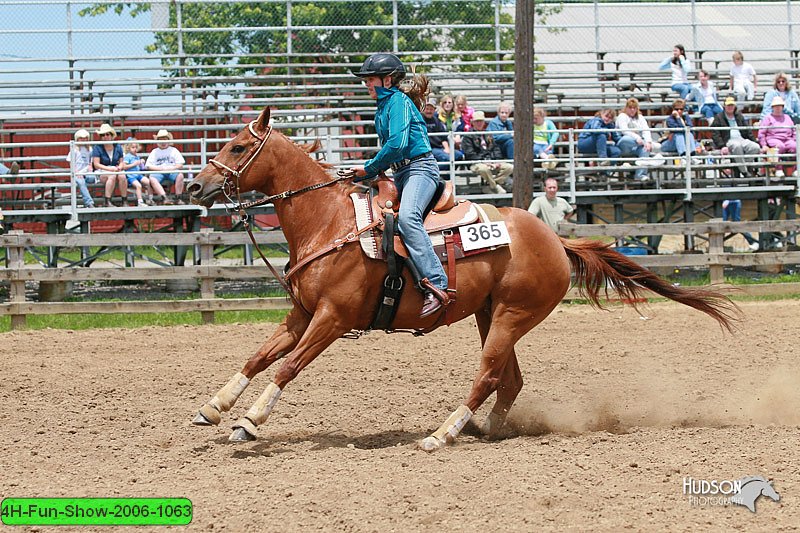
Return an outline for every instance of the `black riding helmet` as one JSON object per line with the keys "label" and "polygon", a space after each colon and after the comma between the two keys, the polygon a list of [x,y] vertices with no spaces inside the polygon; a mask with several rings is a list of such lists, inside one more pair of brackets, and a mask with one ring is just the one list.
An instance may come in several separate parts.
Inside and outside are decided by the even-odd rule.
{"label": "black riding helmet", "polygon": [[352,71],[355,76],[360,77],[378,76],[383,77],[389,75],[399,74],[398,79],[403,79],[406,74],[405,66],[399,58],[393,54],[387,53],[377,53],[368,57],[363,64],[358,72]]}

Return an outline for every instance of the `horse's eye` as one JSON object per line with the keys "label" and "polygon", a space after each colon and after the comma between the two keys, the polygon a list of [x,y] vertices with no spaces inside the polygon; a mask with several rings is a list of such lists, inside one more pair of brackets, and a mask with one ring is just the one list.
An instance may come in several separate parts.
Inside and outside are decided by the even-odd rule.
{"label": "horse's eye", "polygon": [[232,153],[236,154],[240,154],[244,152],[245,151],[245,147],[241,145],[235,145],[231,150]]}

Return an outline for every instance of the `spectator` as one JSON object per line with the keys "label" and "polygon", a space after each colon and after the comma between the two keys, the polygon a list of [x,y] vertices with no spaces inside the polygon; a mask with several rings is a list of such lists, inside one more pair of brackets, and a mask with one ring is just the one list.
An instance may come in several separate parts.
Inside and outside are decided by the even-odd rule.
{"label": "spectator", "polygon": [[116,131],[107,123],[103,123],[96,132],[101,138],[104,144],[95,145],[92,150],[92,165],[94,170],[100,177],[101,182],[105,185],[104,197],[107,206],[111,206],[114,189],[118,187],[123,205],[127,198],[127,181],[122,167],[124,156],[122,148],[117,144],[113,142],[117,135]]}
{"label": "spectator", "polygon": [[[723,214],[723,221],[741,221],[741,208],[742,202],[738,198],[733,200],[725,200],[722,202]],[[752,251],[756,251],[760,248],[758,240],[753,237],[748,231],[740,234],[744,237]]]}
{"label": "spectator", "polygon": [[676,44],[673,49],[673,53],[671,57],[665,58],[659,66],[659,70],[671,69],[672,81],[671,89],[677,92],[681,99],[685,99],[692,89],[688,79],[688,75],[692,70],[692,63],[687,59],[684,46],[680,44]]}
{"label": "spectator", "polygon": [[480,161],[471,165],[470,170],[479,175],[487,185],[483,187],[482,192],[501,194],[508,192],[500,185],[506,182],[513,171],[513,165],[503,162],[494,162],[490,160],[502,159],[502,152],[491,135],[485,132],[486,127],[485,114],[481,111],[476,111],[472,117],[472,125],[476,134],[464,136],[462,146],[466,160],[473,161]]}
{"label": "spectator", "polygon": [[90,133],[84,129],[80,129],[75,132],[74,137],[75,144],[66,158],[70,165],[77,186],[82,197],[84,207],[89,208],[95,207],[94,201],[88,189],[87,184],[93,184],[97,182],[97,177],[93,174],[92,155],[92,151],[87,144],[90,142]]}
{"label": "spectator", "polygon": [[[784,101],[780,96],[776,96],[771,100],[772,113],[761,120],[758,138],[762,153],[768,150],[774,148],[779,156],[787,153],[796,153],[796,141],[794,124],[789,116],[784,113]],[[785,177],[783,165],[779,164],[776,171],[776,177]]]}
{"label": "spectator", "polygon": [[678,156],[689,155],[695,155],[697,151],[697,144],[691,129],[688,132],[688,139],[684,129],[687,125],[690,129],[693,125],[690,115],[685,113],[685,101],[682,99],[676,99],[673,104],[673,112],[667,117],[666,126],[671,129],[680,128],[680,131],[670,131],[668,134],[668,139],[662,143],[662,150],[666,152],[677,152]]}
{"label": "spectator", "polygon": [[[8,168],[0,162],[0,175],[15,175],[19,173],[19,166],[17,162],[13,162]],[[0,210],[0,234],[5,233],[5,228],[4,217],[1,208]]]}
{"label": "spectator", "polygon": [[[613,130],[615,126],[614,122],[616,113],[613,109],[607,108],[598,112],[596,115],[586,122],[578,137],[577,148],[580,153],[588,155],[595,155],[602,160],[597,163],[601,166],[607,166],[620,156],[621,150],[615,145],[620,141],[621,137],[620,133],[616,131],[602,131],[605,130]],[[614,144],[608,144],[609,138]],[[589,131],[591,130],[601,130],[599,131]]]}
{"label": "spectator", "polygon": [[442,95],[439,101],[438,118],[446,127],[448,131],[455,131],[457,118],[458,118],[457,112],[454,105],[454,101],[452,95],[448,94]]}
{"label": "spectator", "polygon": [[757,76],[755,71],[750,64],[744,62],[742,52],[737,50],[732,54],[733,64],[730,70],[730,88],[737,100],[753,100],[757,89]]}
{"label": "spectator", "polygon": [[463,95],[455,96],[455,102],[457,117],[455,131],[467,132],[472,130],[472,119],[475,112],[474,108],[469,106],[468,103],[467,97]]}
{"label": "spectator", "polygon": [[702,115],[708,119],[709,124],[713,124],[713,117],[723,111],[717,98],[717,91],[714,82],[710,82],[710,76],[706,70],[702,69],[698,73],[698,83],[692,86],[692,90],[690,96],[686,99],[696,102]]}
{"label": "spectator", "polygon": [[[731,155],[735,165],[734,170],[734,177],[742,177],[747,178],[755,175],[755,172],[750,170],[747,164],[748,158],[744,155],[751,156],[759,154],[761,150],[752,133],[744,117],[736,108],[736,99],[730,95],[725,101],[724,111],[713,118],[716,129],[712,131],[712,140],[714,147],[720,151],[721,155]],[[756,160],[751,162],[756,165]]]}
{"label": "spectator", "polygon": [[125,155],[124,156],[123,168],[127,173],[127,182],[128,186],[133,187],[135,191],[138,206],[144,206],[145,202],[142,197],[143,186],[147,189],[149,204],[152,205],[152,194],[149,177],[143,175],[139,173],[145,170],[145,160],[140,158],[137,152],[141,149],[136,138],[129,137],[124,148]]}
{"label": "spectator", "polygon": [[[445,126],[439,119],[436,113],[436,107],[437,101],[435,97],[430,97],[427,101],[422,113],[426,126],[433,155],[436,160],[440,162],[450,162],[451,149],[448,138],[440,134],[449,132]],[[464,159],[464,154],[459,150],[452,150],[454,161],[459,161]],[[440,169],[448,167],[440,165]]]}
{"label": "spectator", "polygon": [[[644,116],[640,113],[639,102],[637,98],[629,98],[624,109],[616,116],[616,127],[620,132],[621,137],[617,144],[621,157],[636,157],[642,159],[649,158],[654,148],[651,131]],[[634,175],[635,179],[645,181],[649,179],[646,168],[638,168]]]}
{"label": "spectator", "polygon": [[8,174],[15,175],[19,173],[19,164],[16,162],[12,162],[10,166],[7,166],[1,163],[0,164],[0,175],[4,175]]}
{"label": "spectator", "polygon": [[[504,159],[514,159],[514,143],[513,124],[509,118],[512,111],[511,106],[505,103],[500,103],[497,109],[497,114],[489,123],[487,127],[487,131],[491,131],[495,141],[500,147],[503,153]],[[510,133],[500,133],[502,132],[512,132]]]}
{"label": "spectator", "polygon": [[772,113],[772,100],[776,97],[780,97],[784,103],[784,113],[790,116],[794,123],[800,123],[800,98],[796,92],[790,87],[789,79],[785,73],[779,72],[775,77],[773,88],[765,93],[761,115],[761,119],[763,119]]}
{"label": "spectator", "polygon": [[557,196],[558,188],[558,183],[554,178],[549,178],[544,181],[546,195],[535,197],[527,210],[538,217],[555,231],[558,232],[558,224],[563,220],[570,218],[574,213],[574,207],[569,204],[565,199]]}
{"label": "spectator", "polygon": [[[546,119],[546,113],[544,109],[540,108],[534,108],[533,117],[534,126],[533,129],[533,144],[534,157],[538,157],[544,159],[554,159],[554,147],[559,137],[557,130],[553,121]],[[554,162],[547,162],[542,164],[546,168],[554,168]]]}
{"label": "spectator", "polygon": [[175,183],[175,203],[167,197],[164,204],[176,203],[180,205],[185,204],[181,197],[184,187],[184,178],[183,173],[179,172],[185,164],[185,160],[179,150],[170,144],[173,138],[172,134],[165,129],[160,129],[154,138],[157,142],[157,147],[150,152],[145,164],[146,170],[155,171],[150,176],[151,186],[155,188],[154,183],[158,183],[166,191],[171,183]]}

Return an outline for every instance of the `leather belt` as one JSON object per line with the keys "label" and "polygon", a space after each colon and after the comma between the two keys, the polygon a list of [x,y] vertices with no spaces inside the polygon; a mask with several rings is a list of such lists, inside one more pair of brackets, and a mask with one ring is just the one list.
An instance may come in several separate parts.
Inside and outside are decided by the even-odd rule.
{"label": "leather belt", "polygon": [[397,162],[391,164],[390,167],[394,173],[401,169],[408,165],[412,162],[426,157],[433,153],[429,151],[407,159],[403,159]]}

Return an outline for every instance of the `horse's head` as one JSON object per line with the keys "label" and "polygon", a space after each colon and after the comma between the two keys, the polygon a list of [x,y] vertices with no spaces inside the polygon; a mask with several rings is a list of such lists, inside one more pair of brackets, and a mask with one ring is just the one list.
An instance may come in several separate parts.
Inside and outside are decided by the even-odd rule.
{"label": "horse's head", "polygon": [[766,482],[761,488],[761,493],[762,495],[770,498],[774,501],[779,501],[780,497],[779,495],[772,485],[773,484]]}
{"label": "horse's head", "polygon": [[230,198],[235,199],[237,188],[242,192],[260,189],[263,185],[263,179],[259,182],[258,173],[249,171],[253,166],[269,136],[271,129],[269,125],[270,111],[266,107],[257,119],[252,122],[222,148],[220,152],[206,165],[189,186],[187,190],[193,203],[209,207],[224,193]]}

